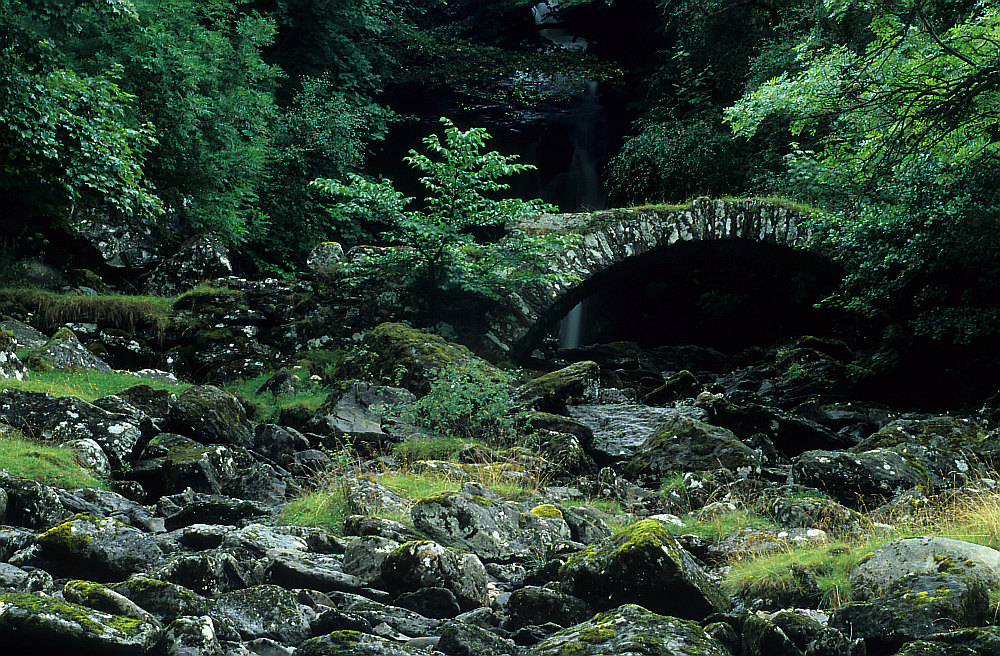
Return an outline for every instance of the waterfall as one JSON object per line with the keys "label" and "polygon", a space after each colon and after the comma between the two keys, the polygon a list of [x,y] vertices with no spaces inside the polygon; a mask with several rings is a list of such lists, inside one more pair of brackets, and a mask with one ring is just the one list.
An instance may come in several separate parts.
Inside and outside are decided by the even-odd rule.
{"label": "waterfall", "polygon": [[584,303],[580,302],[570,310],[570,311],[562,320],[559,325],[559,344],[560,348],[575,348],[580,346],[584,315]]}
{"label": "waterfall", "polygon": [[[539,30],[539,35],[561,48],[565,49],[585,51],[589,45],[586,40],[570,34],[564,29],[556,27]],[[556,23],[556,10],[559,4],[559,0],[549,0],[545,2],[537,3],[532,9],[536,26]]]}

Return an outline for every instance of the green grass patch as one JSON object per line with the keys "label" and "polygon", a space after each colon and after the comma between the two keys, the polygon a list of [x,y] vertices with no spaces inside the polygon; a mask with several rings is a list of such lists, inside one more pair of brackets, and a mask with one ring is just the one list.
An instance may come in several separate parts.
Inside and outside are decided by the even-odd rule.
{"label": "green grass patch", "polygon": [[151,328],[160,332],[167,326],[176,297],[106,294],[90,296],[60,293],[36,288],[8,288],[0,289],[0,312],[9,312],[15,309],[24,309],[33,312],[47,329],[51,330],[65,323],[89,322],[133,332],[138,328]]}
{"label": "green grass patch", "polygon": [[393,446],[393,455],[404,465],[424,460],[452,460],[458,452],[471,442],[463,438],[453,437],[439,437],[432,438],[411,439]]}
{"label": "green grass patch", "polygon": [[690,516],[686,518],[684,526],[668,526],[669,530],[676,534],[692,534],[706,540],[718,541],[740,529],[757,529],[762,530],[779,529],[778,525],[771,519],[755,512],[751,509],[745,509],[737,508],[736,510],[719,512],[703,517]]}
{"label": "green grass patch", "polygon": [[372,479],[398,495],[410,500],[417,500],[422,498],[444,493],[458,491],[461,487],[461,483],[455,479],[440,475],[408,473],[393,473],[376,477]]}
{"label": "green grass patch", "polygon": [[70,489],[77,488],[89,488],[108,489],[106,484],[82,468],[78,463],[72,450],[26,438],[20,432],[13,430],[0,434],[0,469],[4,469],[13,476],[30,479],[51,486]]}
{"label": "green grass patch", "polygon": [[346,493],[340,486],[331,486],[317,489],[306,493],[290,502],[283,510],[277,521],[278,524],[321,528],[338,535],[342,535],[345,518],[351,514]]}
{"label": "green grass patch", "polygon": [[253,406],[255,420],[262,422],[276,420],[285,410],[294,409],[296,414],[310,416],[316,412],[328,396],[330,390],[324,387],[321,382],[313,379],[306,368],[297,367],[292,370],[293,376],[292,383],[293,393],[289,395],[278,395],[267,391],[260,393],[256,392],[266,380],[272,376],[273,372],[265,373],[250,379],[241,379],[224,383],[222,387],[239,398]]}
{"label": "green grass patch", "polygon": [[57,396],[71,396],[90,401],[112,394],[116,394],[136,385],[145,384],[156,389],[165,389],[179,394],[191,386],[190,384],[165,382],[127,374],[101,372],[89,369],[82,369],[74,372],[57,371],[31,372],[30,380],[20,381],[9,379],[3,380],[0,386],[5,389],[17,389],[50,393]]}

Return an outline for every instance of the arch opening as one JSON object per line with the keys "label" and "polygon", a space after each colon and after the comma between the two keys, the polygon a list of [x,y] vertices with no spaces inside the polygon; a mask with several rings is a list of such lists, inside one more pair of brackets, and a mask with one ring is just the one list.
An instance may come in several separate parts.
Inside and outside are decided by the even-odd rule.
{"label": "arch opening", "polygon": [[671,345],[696,344],[731,353],[755,345],[769,345],[786,338],[805,334],[834,335],[838,321],[834,312],[813,306],[831,293],[843,274],[837,265],[816,254],[780,245],[743,239],[679,242],[628,259],[584,281],[553,305],[548,314],[540,319],[529,340],[558,339],[562,348],[630,340],[645,348]]}

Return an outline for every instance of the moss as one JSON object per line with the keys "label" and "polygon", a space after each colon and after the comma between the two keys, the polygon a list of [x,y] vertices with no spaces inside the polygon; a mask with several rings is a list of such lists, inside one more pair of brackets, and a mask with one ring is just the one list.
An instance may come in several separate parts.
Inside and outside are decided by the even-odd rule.
{"label": "moss", "polygon": [[35,623],[39,629],[44,629],[42,616],[55,616],[77,625],[90,635],[103,636],[111,629],[120,635],[133,637],[143,632],[149,626],[140,620],[114,615],[103,614],[100,623],[93,618],[95,610],[55,598],[44,597],[26,593],[8,593],[0,595],[0,605],[9,604],[29,611],[39,619],[35,620],[28,619],[28,623]]}
{"label": "moss", "polygon": [[75,525],[75,520],[86,519],[96,524],[96,519],[88,515],[75,515],[75,516],[57,525],[36,537],[36,542],[50,549],[54,549],[67,554],[78,553],[86,548],[92,540],[92,536],[88,534],[78,534]]}
{"label": "moss", "polygon": [[362,634],[358,631],[346,630],[338,630],[332,632],[327,635],[328,639],[333,646],[344,648],[348,648],[353,647],[360,642]]}
{"label": "moss", "polygon": [[571,642],[567,642],[559,647],[559,649],[555,652],[555,656],[579,656],[587,653],[587,647],[579,643]]}
{"label": "moss", "polygon": [[554,519],[563,519],[563,512],[556,506],[552,504],[543,504],[535,507],[530,510],[530,513],[539,517]]}
{"label": "moss", "polygon": [[585,627],[579,630],[579,638],[585,642],[592,643],[606,642],[617,635],[617,631],[609,624],[605,623],[594,626]]}

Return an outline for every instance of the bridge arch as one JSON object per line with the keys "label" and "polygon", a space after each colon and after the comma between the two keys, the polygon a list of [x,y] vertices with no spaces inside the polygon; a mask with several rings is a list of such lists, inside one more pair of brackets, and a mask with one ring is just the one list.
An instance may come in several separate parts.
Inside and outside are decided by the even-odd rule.
{"label": "bridge arch", "polygon": [[701,242],[713,240],[743,240],[772,244],[806,252],[807,230],[801,225],[803,213],[785,204],[763,200],[719,200],[697,199],[688,207],[680,209],[645,208],[621,209],[590,213],[542,215],[517,226],[528,233],[567,232],[584,235],[579,243],[562,251],[550,254],[544,266],[545,271],[564,273],[563,281],[546,281],[508,294],[489,315],[491,329],[485,336],[489,343],[515,357],[523,356],[587,293],[589,281],[629,260],[679,242]]}

